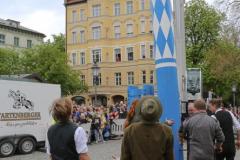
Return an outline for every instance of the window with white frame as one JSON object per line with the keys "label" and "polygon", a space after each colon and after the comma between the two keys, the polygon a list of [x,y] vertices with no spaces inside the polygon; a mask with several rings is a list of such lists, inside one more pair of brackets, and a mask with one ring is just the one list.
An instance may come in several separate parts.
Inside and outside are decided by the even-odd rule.
{"label": "window with white frame", "polygon": [[32,48],[32,40],[27,40],[27,48]]}
{"label": "window with white frame", "polygon": [[154,32],[153,31],[153,22],[151,18],[150,20],[150,33]]}
{"label": "window with white frame", "polygon": [[145,33],[145,20],[142,19],[140,23],[142,23],[140,25],[141,29],[141,33]]}
{"label": "window with white frame", "polygon": [[154,71],[152,71],[154,70],[150,71],[150,83],[153,84],[154,82]]}
{"label": "window with white frame", "polygon": [[145,8],[145,0],[140,0],[140,10],[144,10]]}
{"label": "window with white frame", "polygon": [[80,75],[80,80],[81,84],[85,85],[86,84],[86,80],[85,75]]}
{"label": "window with white frame", "polygon": [[146,84],[146,71],[144,71],[146,70],[142,71],[142,83],[145,84]]}
{"label": "window with white frame", "polygon": [[93,62],[100,63],[101,61],[101,50],[99,49],[95,49],[97,50],[93,50],[92,53],[92,62],[95,63]]}
{"label": "window with white frame", "polygon": [[140,47],[141,53],[141,59],[145,59],[146,57],[146,47],[143,43]]}
{"label": "window with white frame", "polygon": [[116,86],[120,86],[121,84],[121,73],[119,72],[120,73],[115,73],[115,84]]}
{"label": "window with white frame", "polygon": [[129,24],[131,23],[127,24],[127,36],[129,37],[133,36],[133,24]]}
{"label": "window with white frame", "polygon": [[127,53],[128,61],[133,61],[134,59],[133,47],[128,47],[127,49]]}
{"label": "window with white frame", "polygon": [[84,43],[85,41],[85,31],[83,30],[81,31],[80,32],[80,43]]}
{"label": "window with white frame", "polygon": [[119,48],[115,49],[114,48],[115,61],[117,62],[121,62],[121,49]]}
{"label": "window with white frame", "polygon": [[117,39],[120,38],[121,33],[120,32],[120,26],[118,25],[116,26],[114,26],[114,35],[115,33],[114,37]]}
{"label": "window with white frame", "polygon": [[128,79],[128,85],[134,85],[134,72],[129,72],[127,73]]}
{"label": "window with white frame", "polygon": [[101,15],[101,5],[93,5],[92,7],[93,17],[96,17]]}
{"label": "window with white frame", "polygon": [[76,23],[77,21],[77,12],[78,11],[74,10],[72,12],[72,23]]}
{"label": "window with white frame", "polygon": [[76,53],[72,53],[72,64],[75,65],[76,65],[77,61],[77,57]]}
{"label": "window with white frame", "polygon": [[85,64],[85,52],[81,52],[80,55],[80,64],[83,65]]}
{"label": "window with white frame", "polygon": [[80,21],[83,21],[84,19],[84,11],[85,13],[84,9],[80,9]]}
{"label": "window with white frame", "polygon": [[0,44],[5,44],[5,35],[4,34],[0,34]]}
{"label": "window with white frame", "polygon": [[133,12],[133,2],[131,1],[127,1],[127,14],[132,14]]}
{"label": "window with white frame", "polygon": [[154,52],[153,54],[154,50],[153,45],[150,45],[149,52],[149,56],[150,58],[154,58]]}
{"label": "window with white frame", "polygon": [[77,36],[76,32],[72,32],[72,42],[73,44],[77,43]]}
{"label": "window with white frame", "polygon": [[119,16],[120,14],[120,3],[115,3],[114,6],[114,14],[115,16]]}
{"label": "window with white frame", "polygon": [[92,27],[92,32],[93,38],[94,40],[99,39],[100,39],[101,35],[101,27],[99,26],[95,27]]}
{"label": "window with white frame", "polygon": [[101,79],[101,73],[99,73],[97,77],[93,75],[93,84],[99,86],[100,86],[102,81],[101,82],[102,77]]}
{"label": "window with white frame", "polygon": [[14,46],[19,47],[19,37],[14,37]]}

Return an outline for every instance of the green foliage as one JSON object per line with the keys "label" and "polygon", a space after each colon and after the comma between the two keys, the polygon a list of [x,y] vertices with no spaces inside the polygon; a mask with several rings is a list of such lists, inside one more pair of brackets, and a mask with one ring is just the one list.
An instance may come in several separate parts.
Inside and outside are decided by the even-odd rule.
{"label": "green foliage", "polygon": [[186,47],[187,63],[188,67],[195,67],[203,62],[205,54],[208,50],[210,48],[215,44],[219,36],[219,32],[221,28],[220,24],[223,18],[222,14],[217,11],[217,10],[210,6],[203,0],[193,0],[189,2],[188,2],[185,7],[185,20],[186,42]]}
{"label": "green foliage", "polygon": [[8,49],[0,48],[0,75],[4,75],[13,74],[21,73],[21,65],[20,61],[19,54],[18,54],[13,50]]}
{"label": "green foliage", "polygon": [[231,43],[224,41],[219,41],[213,48],[207,52],[205,60],[205,65],[207,69],[208,77],[210,77],[210,80],[205,82],[207,86],[212,88],[217,94],[223,96],[224,100],[229,100],[231,97],[231,88],[233,84],[233,83],[237,83],[239,87],[240,85],[240,49],[235,46]]}

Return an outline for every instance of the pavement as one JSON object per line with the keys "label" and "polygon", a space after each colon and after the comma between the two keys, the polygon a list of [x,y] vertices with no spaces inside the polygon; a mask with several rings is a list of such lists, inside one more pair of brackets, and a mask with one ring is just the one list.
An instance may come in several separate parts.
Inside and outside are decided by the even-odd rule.
{"label": "pavement", "polygon": [[[95,144],[89,145],[89,154],[91,158],[91,160],[113,160],[112,156],[120,157],[121,144],[121,140],[112,140],[104,143]],[[1,158],[1,160],[48,160],[48,155],[45,153],[40,151],[36,151],[31,154],[27,155],[16,155],[11,157],[5,158]],[[239,150],[236,155],[235,160],[240,160],[240,150]]]}

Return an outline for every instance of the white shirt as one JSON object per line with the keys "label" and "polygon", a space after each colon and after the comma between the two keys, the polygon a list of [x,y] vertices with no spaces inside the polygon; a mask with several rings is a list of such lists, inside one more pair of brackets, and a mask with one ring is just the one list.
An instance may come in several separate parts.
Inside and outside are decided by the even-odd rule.
{"label": "white shirt", "polygon": [[[236,128],[234,129],[240,130],[240,123],[239,122],[232,112],[226,109],[226,111],[230,113],[231,116],[233,121],[233,126]],[[218,108],[220,109],[217,109],[215,113],[219,112],[217,111],[222,111],[222,108]]]}
{"label": "white shirt", "polygon": [[[78,127],[75,132],[74,137],[75,144],[77,153],[79,154],[83,153],[87,153],[88,152],[87,141],[88,141],[87,138],[85,130],[81,127]],[[47,137],[46,144],[47,150],[47,154],[51,155],[50,150],[50,145]]]}

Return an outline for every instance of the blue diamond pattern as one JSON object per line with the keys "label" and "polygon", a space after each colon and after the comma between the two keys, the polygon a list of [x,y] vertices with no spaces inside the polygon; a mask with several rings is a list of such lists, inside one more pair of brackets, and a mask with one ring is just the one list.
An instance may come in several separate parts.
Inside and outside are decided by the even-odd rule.
{"label": "blue diamond pattern", "polygon": [[161,28],[160,27],[157,38],[157,43],[156,41],[157,45],[157,46],[159,49],[161,56],[163,56],[166,44],[166,39],[163,32]]}
{"label": "blue diamond pattern", "polygon": [[170,0],[166,0],[166,2],[165,6],[166,12],[170,21],[172,21],[172,10]]}
{"label": "blue diamond pattern", "polygon": [[169,45],[169,49],[170,49],[172,57],[174,54],[174,36],[173,32],[172,27],[171,27],[169,32],[167,40],[167,44]]}
{"label": "blue diamond pattern", "polygon": [[156,0],[155,9],[154,10],[157,17],[160,23],[161,20],[164,8],[164,7],[161,0]]}

